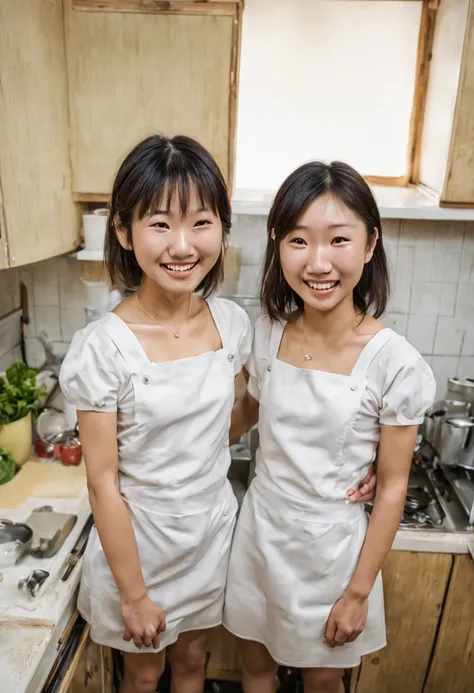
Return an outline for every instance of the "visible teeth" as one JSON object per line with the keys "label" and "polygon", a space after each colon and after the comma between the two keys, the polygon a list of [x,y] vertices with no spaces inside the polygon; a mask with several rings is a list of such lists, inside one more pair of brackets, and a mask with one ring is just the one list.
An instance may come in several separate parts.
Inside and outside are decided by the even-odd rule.
{"label": "visible teeth", "polygon": [[178,265],[164,264],[164,267],[171,271],[175,271],[182,272],[188,271],[193,268],[196,263],[190,263],[192,264],[182,265]]}
{"label": "visible teeth", "polygon": [[309,281],[307,282],[310,287],[311,288],[315,290],[328,290],[336,286],[337,282],[337,281],[321,283],[318,283],[310,282]]}

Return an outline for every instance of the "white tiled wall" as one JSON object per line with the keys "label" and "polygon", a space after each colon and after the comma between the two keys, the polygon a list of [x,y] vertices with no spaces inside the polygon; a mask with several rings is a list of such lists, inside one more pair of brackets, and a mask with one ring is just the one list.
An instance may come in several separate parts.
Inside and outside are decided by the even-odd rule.
{"label": "white tiled wall", "polygon": [[[438,384],[438,396],[443,396],[447,377],[456,375],[474,377],[474,222],[443,222],[383,220],[383,236],[390,269],[392,293],[387,311],[383,318],[384,323],[405,336],[424,356],[433,368]],[[239,285],[239,293],[250,294],[257,292],[260,264],[266,242],[265,217],[241,215],[235,218],[231,241],[234,245],[243,247],[243,264]]]}
{"label": "white tiled wall", "polygon": [[44,261],[21,269],[19,273],[19,279],[25,283],[28,291],[30,324],[27,329],[27,356],[32,365],[40,366],[45,353],[36,338],[42,331],[47,335],[48,341],[69,342],[75,331],[85,325],[84,291],[81,276],[80,264],[74,257],[64,256]]}
{"label": "white tiled wall", "polygon": [[[455,375],[474,377],[474,222],[439,222],[384,220],[383,235],[389,263],[392,283],[392,294],[388,309],[383,319],[386,324],[405,336],[424,356],[433,368],[438,384],[438,396],[443,395],[447,377]],[[84,296],[79,263],[73,257],[60,257],[16,270],[0,271],[0,316],[19,306],[18,282],[21,278],[28,288],[31,321],[27,331],[28,358],[36,365],[35,359],[40,361],[44,354],[34,338],[42,331],[46,332],[49,339],[69,342],[74,332],[85,324]],[[244,295],[257,295],[260,270],[266,240],[265,217],[240,215],[234,218],[231,243],[242,248],[242,265],[237,293]],[[15,354],[0,355],[0,370],[18,357],[18,347]]]}

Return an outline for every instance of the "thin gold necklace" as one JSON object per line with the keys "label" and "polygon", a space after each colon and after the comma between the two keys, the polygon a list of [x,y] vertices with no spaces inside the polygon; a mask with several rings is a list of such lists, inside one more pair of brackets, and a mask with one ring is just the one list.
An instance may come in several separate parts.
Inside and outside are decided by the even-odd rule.
{"label": "thin gold necklace", "polygon": [[145,309],[141,302],[139,298],[138,293],[136,293],[136,298],[140,307],[145,314],[151,319],[158,324],[173,334],[173,335],[177,340],[180,336],[180,333],[184,326],[188,321],[191,309],[192,301],[192,296],[191,294],[188,309],[185,320],[178,331],[171,328],[158,320]]}
{"label": "thin gold necklace", "polygon": [[302,318],[302,328],[304,347],[305,352],[304,355],[304,360],[307,361],[311,361],[312,359],[312,355],[308,353],[307,344],[307,337],[304,322],[304,318]]}

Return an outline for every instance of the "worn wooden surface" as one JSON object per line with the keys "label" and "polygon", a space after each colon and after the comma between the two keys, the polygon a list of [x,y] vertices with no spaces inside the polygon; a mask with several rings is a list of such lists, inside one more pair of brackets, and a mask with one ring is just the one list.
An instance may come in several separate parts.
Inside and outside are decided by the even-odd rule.
{"label": "worn wooden surface", "polygon": [[16,0],[0,3],[0,175],[3,196],[4,218],[2,225],[2,238],[6,230],[10,266],[19,266],[54,256],[74,249],[78,228],[71,196],[68,131],[68,112],[62,4],[61,0]]}
{"label": "worn wooden surface", "polygon": [[83,11],[116,12],[154,13],[177,14],[196,14],[219,15],[229,15],[234,13],[236,6],[242,4],[242,0],[221,0],[217,1],[209,0],[190,0],[188,1],[158,0],[72,0],[74,9]]}
{"label": "worn wooden surface", "polygon": [[110,648],[105,647],[98,645],[87,638],[86,642],[67,689],[67,693],[112,693],[113,685],[113,675],[112,652]]}
{"label": "worn wooden surface", "polygon": [[443,204],[474,203],[474,92],[474,0],[469,0],[469,7],[458,88],[450,146],[447,172],[444,186],[441,197]]}
{"label": "worn wooden surface", "polygon": [[139,14],[78,12],[71,9],[70,0],[66,0],[66,36],[71,122],[71,153],[73,173],[73,189],[75,194],[110,193],[114,175],[125,154],[142,138],[158,132],[168,135],[185,134],[196,138],[213,154],[227,178],[229,171],[229,121],[232,44],[234,36],[234,16],[143,15]]}
{"label": "worn wooden surface", "polygon": [[432,661],[426,685],[422,693],[472,693],[474,689],[474,561],[469,555],[459,555],[454,558],[454,568]]}
{"label": "worn wooden surface", "polygon": [[208,650],[210,653],[210,659],[208,664],[207,673],[208,678],[236,681],[240,681],[242,668],[240,652],[237,638],[228,632],[224,627],[221,626],[213,630],[209,642]]}
{"label": "worn wooden surface", "polygon": [[452,556],[447,554],[414,553],[401,551],[391,551],[383,571],[388,645],[385,649],[363,658],[356,688],[356,693],[422,693],[423,685],[435,639],[437,627],[452,565]]}

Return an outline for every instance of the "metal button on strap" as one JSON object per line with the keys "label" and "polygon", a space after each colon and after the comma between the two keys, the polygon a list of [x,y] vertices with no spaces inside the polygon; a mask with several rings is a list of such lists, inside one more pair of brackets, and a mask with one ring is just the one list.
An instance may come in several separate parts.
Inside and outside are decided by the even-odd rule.
{"label": "metal button on strap", "polygon": [[267,366],[267,370],[269,373],[272,369],[272,366],[270,365]]}
{"label": "metal button on strap", "polygon": [[233,353],[229,353],[227,356],[228,361],[231,362],[234,360],[234,355]]}
{"label": "metal button on strap", "polygon": [[142,378],[142,382],[144,385],[148,385],[149,384],[151,379],[150,378],[148,375],[144,375]]}
{"label": "metal button on strap", "polygon": [[351,388],[350,386],[351,391],[357,391],[358,387],[357,384],[353,384],[352,386],[351,384]]}

